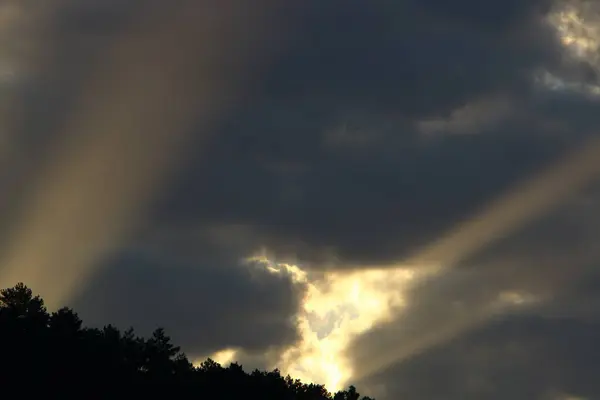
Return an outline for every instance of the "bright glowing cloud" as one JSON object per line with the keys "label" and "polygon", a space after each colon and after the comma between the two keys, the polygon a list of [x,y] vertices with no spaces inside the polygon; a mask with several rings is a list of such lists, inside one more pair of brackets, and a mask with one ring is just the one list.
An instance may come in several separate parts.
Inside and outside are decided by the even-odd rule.
{"label": "bright glowing cloud", "polygon": [[404,307],[403,291],[413,279],[414,273],[410,268],[380,269],[370,269],[347,272],[342,271],[328,272],[318,278],[314,278],[297,266],[283,263],[272,262],[263,255],[247,259],[274,273],[289,274],[295,282],[306,285],[306,294],[297,321],[301,337],[300,343],[284,352],[279,361],[278,366],[283,372],[307,381],[324,383],[328,390],[334,391],[342,388],[352,376],[352,369],[344,354],[353,339],[396,314]]}
{"label": "bright glowing cloud", "polygon": [[236,353],[237,355],[237,350],[233,349],[224,349],[226,350],[219,351],[209,357],[212,359],[216,362],[222,365],[227,365],[227,364],[235,361]]}
{"label": "bright glowing cloud", "polygon": [[[581,0],[571,0],[557,3],[554,11],[549,14],[548,19],[549,23],[555,28],[560,41],[572,59],[585,62],[593,69],[596,74],[600,74],[600,8],[596,2]],[[548,87],[555,90],[567,90],[578,91],[594,95],[600,95],[600,87],[598,83],[582,82],[563,79],[547,71],[541,71],[538,77],[538,81]]]}
{"label": "bright glowing cloud", "polygon": [[[407,289],[418,282],[418,278],[428,276],[415,269],[398,267],[385,269],[381,268],[347,272],[341,271],[329,272],[319,278],[311,280],[310,275],[297,266],[270,261],[264,256],[250,258],[249,261],[262,266],[273,273],[286,273],[291,275],[296,282],[306,285],[307,291],[297,321],[301,338],[300,342],[283,353],[276,366],[285,373],[310,382],[323,382],[328,390],[333,391],[341,389],[348,384],[349,379],[358,378],[345,356],[353,339],[378,325],[398,316],[405,308],[406,304],[403,295]],[[503,291],[477,316],[469,318],[468,325],[473,326],[483,319],[516,306],[520,307],[534,303],[539,300],[531,294],[519,291]],[[466,324],[459,324],[436,332],[434,336],[429,335],[409,352],[418,351],[463,330]],[[212,356],[226,359],[231,354],[231,350],[225,350]],[[382,359],[379,354],[375,359],[379,363],[386,364],[391,361]],[[397,354],[392,352],[393,361],[397,358]]]}
{"label": "bright glowing cloud", "polygon": [[595,2],[580,0],[572,0],[558,3],[557,9],[549,15],[549,21],[556,29],[563,44],[570,52],[575,57],[589,61],[597,66],[600,59],[598,52],[600,45],[600,28],[599,24],[600,16],[600,9]]}

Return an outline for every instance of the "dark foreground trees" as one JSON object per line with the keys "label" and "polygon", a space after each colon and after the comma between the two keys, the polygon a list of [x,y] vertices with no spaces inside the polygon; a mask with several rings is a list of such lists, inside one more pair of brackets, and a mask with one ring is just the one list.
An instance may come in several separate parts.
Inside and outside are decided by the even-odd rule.
{"label": "dark foreground trees", "polygon": [[75,312],[67,307],[50,314],[44,306],[43,300],[20,282],[16,287],[0,290],[0,386],[4,393],[18,393],[22,399],[41,395],[47,398],[74,398],[93,399],[138,398],[145,396],[175,398],[182,396],[202,399],[321,400],[359,400],[360,396],[353,386],[332,396],[322,385],[306,384],[287,376],[283,378],[277,370],[269,372],[256,370],[250,373],[244,372],[236,362],[225,368],[209,358],[197,368],[193,366],[162,329],[157,329],[150,338],[139,337],[130,329],[123,332],[110,325],[100,329],[85,328]]}

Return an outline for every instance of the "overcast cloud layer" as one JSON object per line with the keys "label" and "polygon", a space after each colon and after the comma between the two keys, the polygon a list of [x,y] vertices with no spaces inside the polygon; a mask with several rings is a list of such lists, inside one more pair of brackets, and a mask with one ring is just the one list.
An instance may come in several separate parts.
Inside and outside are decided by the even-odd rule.
{"label": "overcast cloud layer", "polygon": [[[306,283],[298,283],[291,274],[270,272],[260,263],[243,261],[263,249],[280,261],[295,262],[310,273],[399,263],[454,229],[524,179],[555,163],[564,155],[597,135],[600,122],[599,9],[592,1],[509,0],[370,0],[307,0],[278,11],[291,27],[279,45],[252,73],[251,82],[213,126],[209,140],[201,117],[190,129],[190,141],[182,163],[132,234],[97,264],[101,267],[70,303],[89,324],[113,323],[145,332],[162,325],[193,359],[227,348],[240,348],[251,365],[269,365],[281,350],[300,340],[295,318],[306,295]],[[600,197],[594,181],[542,217],[466,257],[441,275],[412,287],[404,296],[407,305],[395,318],[356,338],[348,352],[360,391],[381,399],[539,399],[600,398],[598,347],[600,296],[596,239],[600,234]],[[38,17],[31,2],[1,2],[0,13],[13,7],[23,14],[0,18],[0,25],[14,23],[11,33],[21,46],[0,61],[15,66],[14,74],[0,76],[2,127],[17,134],[1,136],[0,173],[0,252],[6,247],[30,186],[50,155],[90,70],[148,2],[103,0],[57,1]],[[569,4],[581,11],[592,28],[576,30],[590,40],[576,53],[548,18]],[[487,311],[492,304],[515,293],[535,299],[526,307],[512,306],[493,316]],[[220,7],[219,2],[207,1],[197,7]],[[378,360],[393,353],[398,356],[386,364]]]}

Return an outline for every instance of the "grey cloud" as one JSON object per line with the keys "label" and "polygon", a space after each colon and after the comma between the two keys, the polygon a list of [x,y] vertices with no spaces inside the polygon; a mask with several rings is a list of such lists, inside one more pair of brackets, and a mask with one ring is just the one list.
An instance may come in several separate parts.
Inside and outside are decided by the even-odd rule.
{"label": "grey cloud", "polygon": [[424,1],[411,1],[416,5],[432,11],[434,15],[438,15],[446,19],[458,21],[464,24],[472,26],[484,31],[492,33],[502,33],[510,29],[514,29],[515,25],[521,24],[529,20],[547,12],[553,1],[543,0],[537,0],[525,2],[517,0],[483,2],[479,2],[475,0],[460,0],[450,3],[439,0],[426,0]]}
{"label": "grey cloud", "polygon": [[[598,233],[598,204],[597,189],[593,189],[541,221],[502,240],[466,261],[462,265],[407,292],[407,310],[399,314],[395,321],[378,327],[358,338],[348,352],[354,363],[357,376],[362,376],[362,386],[381,392],[380,398],[422,399],[443,397],[451,399],[480,398],[550,399],[554,395],[560,393],[596,398],[600,393],[595,377],[600,366],[591,355],[598,348],[592,338],[598,333],[598,285],[597,261],[599,256],[595,243]],[[527,295],[540,301],[524,306],[514,305],[495,310],[489,306],[510,297],[512,293]],[[390,355],[397,355],[398,361],[394,363]]]}
{"label": "grey cloud", "polygon": [[[381,142],[355,149],[325,149],[309,130],[307,138],[291,136],[282,126],[284,137],[268,136],[269,130],[256,134],[257,146],[243,145],[245,139],[224,135],[218,139],[223,141],[207,159],[195,166],[177,182],[170,197],[158,217],[168,222],[187,221],[194,215],[197,221],[210,224],[237,223],[254,227],[263,244],[282,252],[296,252],[301,259],[318,261],[329,247],[342,263],[385,261],[409,256],[415,248],[437,238],[517,182],[555,161],[567,149],[579,143],[584,134],[583,128],[571,130],[567,136],[558,127],[553,134],[544,123],[544,112],[539,116],[509,118],[480,134],[443,136],[430,139],[416,137],[410,133],[400,140],[388,133]],[[590,126],[598,120],[593,118],[585,125]],[[299,125],[291,123],[291,131]]]}
{"label": "grey cloud", "polygon": [[494,2],[491,8],[472,1],[461,1],[446,5],[437,1],[425,2],[403,1],[398,2],[380,1],[371,2],[367,5],[361,0],[347,2],[335,1],[324,5],[319,2],[306,2],[305,27],[297,41],[274,66],[267,81],[268,93],[286,100],[308,96],[333,111],[346,108],[362,110],[388,111],[404,114],[435,114],[447,111],[463,103],[473,96],[498,90],[521,91],[520,86],[528,87],[528,69],[543,64],[554,63],[557,55],[551,38],[541,18],[542,12],[533,13],[532,9],[544,9],[541,1],[521,2]]}
{"label": "grey cloud", "polygon": [[[578,398],[597,398],[600,393],[600,387],[596,378],[600,370],[600,365],[593,355],[599,349],[595,339],[600,331],[599,323],[569,318],[548,318],[524,315],[498,320],[418,356],[410,362],[394,367],[361,387],[378,387],[383,399],[401,398],[409,400],[436,398],[459,399],[550,399],[565,398],[569,395]],[[381,384],[385,384],[385,392],[382,391]]]}
{"label": "grey cloud", "polygon": [[121,30],[130,22],[132,17],[139,14],[144,8],[155,6],[156,1],[128,0],[123,1],[111,0],[106,1],[90,0],[77,1],[69,0],[56,2],[59,8],[56,14],[55,26],[63,35],[74,34],[78,35],[101,34],[106,34],[113,35]]}
{"label": "grey cloud", "polygon": [[112,323],[123,329],[132,326],[140,333],[147,335],[158,326],[164,327],[174,340],[191,357],[204,356],[224,348],[241,347],[250,354],[293,343],[298,338],[293,317],[297,312],[302,288],[293,284],[289,277],[271,274],[258,266],[241,266],[238,261],[221,255],[220,259],[212,257],[202,260],[202,265],[180,262],[151,255],[142,255],[131,253],[109,262],[81,292],[72,304],[88,325],[97,326]]}

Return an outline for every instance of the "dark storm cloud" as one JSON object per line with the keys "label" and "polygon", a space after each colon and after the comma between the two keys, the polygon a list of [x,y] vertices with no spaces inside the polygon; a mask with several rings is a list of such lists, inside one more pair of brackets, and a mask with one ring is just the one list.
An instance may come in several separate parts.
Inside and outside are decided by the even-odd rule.
{"label": "dark storm cloud", "polygon": [[87,286],[85,291],[73,304],[88,325],[101,326],[110,323],[124,329],[131,325],[140,333],[146,335],[159,326],[163,326],[190,357],[204,356],[224,348],[240,347],[250,352],[264,351],[270,348],[291,344],[297,339],[294,319],[301,294],[301,287],[294,285],[289,276],[273,274],[256,265],[240,265],[240,261],[227,257],[207,257],[202,260],[203,265],[184,263],[151,255],[138,255],[131,253],[120,257],[101,270]]}
{"label": "dark storm cloud", "polygon": [[[277,252],[310,261],[337,260],[342,264],[383,261],[407,256],[416,246],[426,244],[508,189],[512,184],[551,163],[600,122],[594,110],[598,101],[576,95],[562,97],[534,85],[534,73],[542,67],[560,74],[566,67],[556,36],[544,19],[548,2],[492,2],[489,7],[475,1],[446,2],[352,2],[305,3],[298,33],[286,46],[258,84],[256,96],[246,99],[226,120],[212,145],[209,157],[192,165],[173,185],[171,194],[157,213],[158,220],[168,224],[194,219],[200,224],[236,223],[256,228],[256,240]],[[478,110],[479,103],[489,102],[488,110]],[[467,107],[476,109],[470,114],[456,112]],[[503,104],[494,103],[493,98],[502,98]]]}
{"label": "dark storm cloud", "polygon": [[323,3],[315,1],[305,2],[305,27],[272,70],[266,83],[270,95],[293,102],[298,98],[310,98],[333,111],[345,111],[349,109],[385,111],[402,114],[440,114],[466,102],[474,96],[500,90],[521,91],[520,86],[528,86],[530,68],[555,61],[556,53],[547,28],[539,18],[544,12],[544,1],[515,2],[493,2],[491,7],[471,0],[448,3],[437,1],[373,1],[352,0]]}
{"label": "dark storm cloud", "polygon": [[[476,134],[415,138],[414,128],[404,126],[383,133],[379,143],[360,145],[356,148],[327,149],[314,133],[322,128],[304,129],[304,121],[289,122],[289,128],[270,119],[263,131],[249,124],[241,128],[239,136],[223,135],[208,158],[191,170],[178,183],[162,217],[168,222],[189,221],[193,215],[200,224],[238,223],[255,227],[264,244],[283,251],[298,252],[301,258],[316,259],[329,247],[344,263],[382,261],[408,256],[411,250],[436,238],[491,200],[509,189],[511,185],[552,163],[567,149],[579,142],[589,128],[600,122],[592,113],[592,106],[585,104],[590,112],[569,102],[561,102],[574,108],[572,112],[562,110],[547,118],[553,109],[561,106],[543,102],[526,117],[510,117]],[[570,125],[566,135],[564,124]],[[569,124],[571,118],[578,122]]]}

